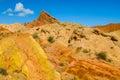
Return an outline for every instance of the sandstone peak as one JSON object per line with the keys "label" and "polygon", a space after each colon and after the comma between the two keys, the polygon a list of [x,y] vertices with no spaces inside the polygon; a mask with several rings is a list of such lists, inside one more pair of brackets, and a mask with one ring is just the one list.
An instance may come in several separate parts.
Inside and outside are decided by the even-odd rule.
{"label": "sandstone peak", "polygon": [[40,13],[40,17],[39,15],[38,20],[42,17],[46,17],[46,18],[50,17],[53,18],[49,15],[51,14],[49,14],[45,11],[41,11]]}
{"label": "sandstone peak", "polygon": [[29,22],[26,24],[27,23],[23,24],[28,27],[32,27],[46,25],[47,24],[58,23],[57,19],[56,19],[48,14],[46,11],[41,11],[40,15],[37,20],[32,21],[34,22]]}
{"label": "sandstone peak", "polygon": [[55,17],[50,16],[50,14],[49,14],[45,11],[41,11],[40,15],[37,20],[39,21],[43,21],[44,24],[48,24],[49,22],[49,24],[53,23],[57,23],[58,22],[57,19],[53,18]]}

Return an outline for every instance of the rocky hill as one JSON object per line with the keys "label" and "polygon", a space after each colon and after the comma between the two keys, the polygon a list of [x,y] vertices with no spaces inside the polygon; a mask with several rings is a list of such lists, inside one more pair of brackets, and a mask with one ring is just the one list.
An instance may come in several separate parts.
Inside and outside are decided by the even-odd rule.
{"label": "rocky hill", "polygon": [[46,53],[49,59],[53,64],[54,65],[56,70],[59,71],[62,76],[62,80],[70,80],[75,78],[85,80],[110,80],[114,79],[118,80],[120,79],[119,75],[120,76],[119,72],[120,72],[119,68],[120,64],[119,65],[120,58],[119,53],[120,55],[120,39],[115,36],[116,35],[107,34],[102,32],[97,29],[89,28],[81,25],[70,23],[62,23],[58,24],[54,24],[46,25],[42,27],[37,27],[29,29],[29,30],[26,32],[31,34],[34,36],[36,35],[35,39],[37,39],[43,49]]}
{"label": "rocky hill", "polygon": [[[39,24],[28,26],[29,27],[20,28],[16,31],[17,30],[13,31],[13,29],[9,29],[9,31],[5,37],[2,33],[6,32],[2,29],[3,31],[0,36],[2,36],[0,40],[0,78],[7,80],[13,80],[11,79],[20,80],[120,80],[120,38],[119,31],[111,33],[106,33],[96,28],[92,28],[88,27],[78,24],[62,22],[59,22],[54,19],[53,22],[48,24],[47,20],[49,16],[43,16],[44,18],[38,19],[44,21]],[[46,12],[42,12],[40,16],[44,14],[42,13],[44,13],[48,14]]]}
{"label": "rocky hill", "polygon": [[23,24],[27,27],[32,27],[46,25],[47,24],[58,23],[57,19],[54,18],[47,13],[48,12],[42,11],[40,14],[40,15],[37,20],[32,21],[34,22],[30,22]]}

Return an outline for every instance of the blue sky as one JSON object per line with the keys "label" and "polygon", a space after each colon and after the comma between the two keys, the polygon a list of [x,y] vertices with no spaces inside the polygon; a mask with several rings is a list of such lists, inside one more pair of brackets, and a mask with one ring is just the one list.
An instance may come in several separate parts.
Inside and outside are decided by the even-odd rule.
{"label": "blue sky", "polygon": [[44,10],[49,13],[60,21],[63,22],[72,22],[82,24],[88,26],[101,25],[111,23],[120,23],[120,0],[0,0],[0,24],[5,23],[9,24],[18,22],[21,23],[32,21],[36,19],[39,15],[41,10]]}

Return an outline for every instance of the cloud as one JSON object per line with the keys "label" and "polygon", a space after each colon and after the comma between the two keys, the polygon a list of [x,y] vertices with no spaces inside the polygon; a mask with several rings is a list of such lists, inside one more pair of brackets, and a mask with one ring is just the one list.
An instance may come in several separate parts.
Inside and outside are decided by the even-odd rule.
{"label": "cloud", "polygon": [[34,14],[34,11],[29,9],[24,8],[24,5],[23,4],[19,2],[19,3],[16,4],[15,9],[14,11],[17,12],[21,12],[17,14],[19,15],[17,16],[25,16],[29,14]]}
{"label": "cloud", "polygon": [[19,13],[18,16],[25,16],[27,14],[23,13]]}
{"label": "cloud", "polygon": [[9,8],[5,11],[1,13],[4,14],[14,11],[10,8]]}
{"label": "cloud", "polygon": [[24,6],[20,1],[18,4],[17,2],[13,11],[11,8],[9,8],[5,11],[1,13],[4,14],[8,14],[8,16],[14,16],[16,13],[16,16],[25,16],[31,14],[31,15],[34,14],[34,11],[28,8],[24,8]]}
{"label": "cloud", "polygon": [[23,4],[19,2],[20,3],[17,3],[15,7],[15,11],[23,11],[24,9],[24,5]]}
{"label": "cloud", "polygon": [[14,14],[12,13],[8,13],[8,16],[14,16]]}

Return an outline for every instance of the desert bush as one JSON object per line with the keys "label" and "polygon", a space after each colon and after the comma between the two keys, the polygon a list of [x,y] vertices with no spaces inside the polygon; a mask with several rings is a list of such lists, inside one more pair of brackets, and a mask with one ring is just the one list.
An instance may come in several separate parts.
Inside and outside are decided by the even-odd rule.
{"label": "desert bush", "polygon": [[62,24],[62,26],[66,26],[66,24]]}
{"label": "desert bush", "polygon": [[0,74],[5,76],[9,74],[7,72],[6,69],[2,68],[0,68],[0,69]]}
{"label": "desert bush", "polygon": [[62,62],[58,64],[60,65],[58,66],[62,66],[66,65]]}
{"label": "desert bush", "polygon": [[38,39],[39,38],[37,33],[35,33],[31,36],[35,39]]}
{"label": "desert bush", "polygon": [[49,36],[48,39],[49,42],[52,43],[54,42],[54,37],[53,36]]}
{"label": "desert bush", "polygon": [[80,51],[82,48],[83,47],[78,47],[77,46],[76,51]]}
{"label": "desert bush", "polygon": [[82,51],[85,53],[89,53],[89,50],[85,49]]}
{"label": "desert bush", "polygon": [[97,58],[105,60],[107,60],[107,57],[106,52],[101,52],[96,54]]}
{"label": "desert bush", "polygon": [[73,44],[68,44],[68,47],[71,47],[72,45]]}
{"label": "desert bush", "polygon": [[81,47],[77,47],[77,50],[81,50],[83,48]]}
{"label": "desert bush", "polygon": [[66,30],[70,31],[69,27],[68,29],[67,27]]}
{"label": "desert bush", "polygon": [[20,30],[16,31],[19,33],[22,31]]}
{"label": "desert bush", "polygon": [[72,80],[79,80],[78,77],[74,76]]}
{"label": "desert bush", "polygon": [[107,62],[112,62],[112,60],[111,59],[107,59]]}

